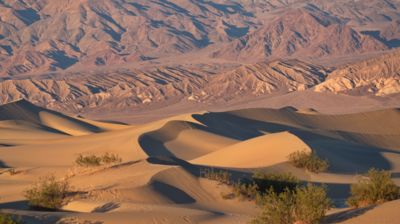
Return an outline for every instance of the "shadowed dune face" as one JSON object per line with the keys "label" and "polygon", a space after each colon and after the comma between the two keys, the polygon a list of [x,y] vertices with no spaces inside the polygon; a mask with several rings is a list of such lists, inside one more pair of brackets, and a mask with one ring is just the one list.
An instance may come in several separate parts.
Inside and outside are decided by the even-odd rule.
{"label": "shadowed dune face", "polygon": [[[102,132],[107,130],[107,125],[95,125],[96,122],[86,122],[82,119],[71,117],[58,112],[53,111],[38,107],[25,100],[18,101],[3,105],[0,108],[0,131],[9,134],[13,131],[9,129],[16,129],[20,130],[25,129],[31,132],[31,138],[39,131],[57,134],[61,134],[75,136],[79,136]],[[113,126],[111,123],[109,126]],[[114,126],[118,128],[118,125]]]}
{"label": "shadowed dune face", "polygon": [[[207,131],[217,137],[232,140],[230,144],[224,145],[228,147],[237,144],[232,141],[244,141],[277,133],[289,132],[305,143],[304,147],[296,147],[292,145],[293,149],[301,150],[309,147],[319,155],[331,160],[330,171],[335,173],[350,174],[366,172],[371,167],[391,170],[393,168],[392,161],[387,160],[386,155],[390,154],[396,157],[400,157],[400,146],[398,125],[400,114],[397,109],[356,114],[334,115],[326,115],[313,111],[313,113],[298,111],[293,108],[284,108],[279,110],[263,109],[253,109],[229,112],[216,113],[194,114],[193,118],[202,124],[182,123],[175,121],[168,124],[156,131],[142,135],[139,141],[141,146],[150,157],[176,157],[182,159],[188,159],[185,155],[178,153],[174,147],[168,144],[171,140],[182,141],[177,137],[185,131],[196,129],[198,133],[193,133],[192,137],[201,139],[200,131]],[[229,158],[231,152],[227,151],[223,155],[219,149],[216,154],[222,161],[224,156]],[[253,146],[244,144],[240,147],[244,153],[250,153],[252,149],[245,149]],[[268,145],[277,140],[268,141],[266,138],[264,151],[268,149]],[[201,153],[190,157],[192,159],[200,158]],[[190,145],[185,145],[184,150],[190,151]],[[287,135],[283,141],[292,141]],[[273,165],[265,162],[265,166]],[[207,137],[203,141],[210,141]],[[262,145],[262,140],[257,146]],[[290,150],[285,153],[290,155]],[[284,148],[282,144],[281,150]]]}
{"label": "shadowed dune face", "polygon": [[[332,153],[343,152],[350,150],[358,151],[360,153],[347,153],[354,155],[348,161],[357,161],[364,153],[373,153],[369,160],[375,160],[378,164],[364,163],[359,163],[372,165],[383,168],[388,168],[387,165],[380,166],[379,158],[378,154],[386,152],[398,153],[400,146],[399,142],[397,141],[399,134],[398,124],[400,115],[397,109],[359,114],[337,115],[309,114],[304,114],[291,110],[285,109],[276,111],[270,110],[240,111],[232,112],[232,119],[240,120],[244,123],[250,124],[257,129],[266,132],[273,132],[289,131],[297,136],[318,153],[325,153],[331,151]],[[389,140],[387,143],[385,139]]]}

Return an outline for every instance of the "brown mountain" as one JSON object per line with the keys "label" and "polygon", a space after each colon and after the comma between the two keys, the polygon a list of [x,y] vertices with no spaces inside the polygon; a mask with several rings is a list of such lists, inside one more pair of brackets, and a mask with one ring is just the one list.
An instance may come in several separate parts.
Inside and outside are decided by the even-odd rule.
{"label": "brown mountain", "polygon": [[201,0],[197,1],[191,0],[82,0],[78,1],[66,0],[37,0],[33,1],[11,0],[2,0],[0,4],[0,76],[13,76],[21,74],[40,74],[54,71],[77,70],[81,71],[101,67],[103,71],[111,66],[133,65],[140,66],[144,63],[164,63],[178,56],[187,55],[186,61],[203,62],[207,59],[229,60],[240,63],[244,61],[253,62],[280,57],[325,57],[364,53],[398,47],[399,2],[391,0],[341,1],[305,0],[258,0],[244,1],[223,0],[215,1]]}

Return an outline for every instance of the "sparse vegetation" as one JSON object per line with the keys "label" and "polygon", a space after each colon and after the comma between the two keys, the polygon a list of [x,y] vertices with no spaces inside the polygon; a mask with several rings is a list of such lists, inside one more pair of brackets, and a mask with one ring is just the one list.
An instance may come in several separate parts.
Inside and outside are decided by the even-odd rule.
{"label": "sparse vegetation", "polygon": [[314,152],[298,151],[289,155],[289,161],[296,167],[300,168],[304,168],[309,171],[311,172],[318,173],[326,171],[328,169],[329,165],[328,161],[321,158],[316,154]]}
{"label": "sparse vegetation", "polygon": [[86,167],[95,166],[100,166],[105,164],[109,164],[118,163],[122,161],[122,160],[117,154],[109,153],[108,152],[101,156],[91,155],[84,155],[80,154],[75,161],[77,165]]}
{"label": "sparse vegetation", "polygon": [[212,169],[205,169],[201,170],[201,176],[208,179],[217,181],[224,184],[230,185],[231,183],[231,173],[222,170],[216,171],[215,170],[211,168]]}
{"label": "sparse vegetation", "polygon": [[41,209],[47,209],[54,210],[58,209],[62,207],[65,199],[70,188],[69,184],[67,180],[56,180],[55,176],[51,175],[40,178],[38,182],[36,183],[29,189],[25,192],[25,196],[27,199],[31,207]]}
{"label": "sparse vegetation", "polygon": [[244,183],[240,181],[234,184],[233,185],[233,193],[235,196],[236,197],[242,199],[254,200],[258,198],[259,196],[260,195],[258,186],[253,182],[251,183]]}
{"label": "sparse vegetation", "polygon": [[253,176],[253,180],[254,182],[257,186],[260,192],[265,192],[271,189],[271,186],[274,191],[279,193],[285,191],[285,189],[294,190],[300,183],[298,179],[293,175],[290,173],[270,173],[256,172]]}
{"label": "sparse vegetation", "polygon": [[10,214],[0,213],[0,224],[22,224],[21,220],[19,219],[21,218],[18,218]]}
{"label": "sparse vegetation", "polygon": [[11,168],[7,170],[8,174],[12,176],[15,175],[19,174],[21,172],[18,172],[15,168]]}
{"label": "sparse vegetation", "polygon": [[269,173],[257,172],[253,175],[251,179],[242,179],[236,182],[231,179],[232,177],[231,173],[222,170],[216,171],[213,169],[205,169],[201,171],[201,176],[205,178],[217,181],[223,184],[226,184],[232,186],[232,194],[224,194],[222,198],[230,199],[228,198],[236,197],[242,199],[254,200],[258,201],[258,200],[266,191],[271,189],[279,193],[283,192],[286,189],[293,190],[299,185],[299,181],[296,177],[289,173],[275,174]]}
{"label": "sparse vegetation", "polygon": [[361,179],[356,183],[351,185],[351,196],[348,200],[348,204],[353,207],[361,207],[393,200],[400,198],[400,189],[393,181],[389,172],[382,170],[378,170],[373,168],[368,171],[367,176]]}
{"label": "sparse vegetation", "polygon": [[317,224],[324,216],[326,212],[330,207],[331,203],[326,194],[326,189],[323,187],[309,184],[308,186],[302,187],[297,186],[294,191],[287,189],[280,193],[278,193],[271,189],[262,197],[263,203],[263,209],[260,215],[251,222],[255,224],[287,224],[291,223],[312,224]]}

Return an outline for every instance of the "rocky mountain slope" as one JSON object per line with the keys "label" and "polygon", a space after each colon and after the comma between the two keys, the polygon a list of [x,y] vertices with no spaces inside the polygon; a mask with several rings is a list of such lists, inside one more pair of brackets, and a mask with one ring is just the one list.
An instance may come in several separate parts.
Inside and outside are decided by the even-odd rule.
{"label": "rocky mountain slope", "polygon": [[336,1],[312,0],[238,0],[220,0],[216,1],[202,0],[156,0],[152,1],[142,0],[1,0],[0,4],[0,76],[14,76],[22,74],[40,74],[53,71],[78,70],[86,70],[100,67],[104,70],[110,66],[118,66],[137,63],[162,63],[167,59],[182,55],[196,54],[191,60],[201,61],[207,58],[232,60],[236,62],[256,62],[266,59],[281,57],[323,57],[365,53],[389,49],[398,46],[400,16],[398,12],[400,2],[396,0]]}
{"label": "rocky mountain slope", "polygon": [[121,109],[128,108],[143,104],[147,104],[173,100],[185,100],[195,102],[204,102],[208,103],[220,100],[226,101],[246,95],[254,96],[278,92],[284,92],[307,89],[322,81],[327,72],[324,68],[295,60],[289,61],[278,61],[242,66],[231,71],[213,74],[211,70],[207,72],[188,67],[160,67],[148,70],[119,70],[112,73],[74,74],[63,76],[37,77],[0,81],[0,102],[9,102],[24,98],[37,104],[60,110],[67,110],[73,112],[89,110],[94,107]]}
{"label": "rocky mountain slope", "polygon": [[316,92],[329,92],[359,95],[372,95],[383,96],[398,93],[400,93],[400,51],[386,54],[379,57],[363,61],[353,64],[341,67],[329,74],[324,82],[314,87]]}
{"label": "rocky mountain slope", "polygon": [[180,102],[208,104],[216,104],[246,99],[306,90],[318,92],[328,92],[338,94],[343,94],[371,96],[390,96],[400,93],[400,50],[362,61],[345,65],[335,68],[316,65],[297,60],[280,60],[244,65],[234,68],[203,67],[201,70],[195,67],[181,66],[174,67],[162,66],[149,69],[138,69],[134,70],[122,69],[116,70],[111,73],[106,71],[102,72],[74,73],[29,77],[21,77],[17,79],[6,79],[0,82],[0,102],[5,103],[24,98],[39,105],[58,110],[67,111],[74,113],[84,113],[93,109],[122,111],[138,107],[142,105],[166,104]]}

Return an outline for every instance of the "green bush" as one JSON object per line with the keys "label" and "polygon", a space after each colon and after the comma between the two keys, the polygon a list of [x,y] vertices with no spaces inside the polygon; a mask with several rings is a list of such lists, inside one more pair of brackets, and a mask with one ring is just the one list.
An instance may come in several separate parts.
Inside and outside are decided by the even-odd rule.
{"label": "green bush", "polygon": [[290,224],[294,223],[311,224],[318,224],[324,216],[326,212],[330,207],[331,203],[326,194],[326,189],[323,187],[312,185],[308,185],[305,187],[297,187],[294,191],[287,189],[280,193],[278,193],[271,189],[263,196],[263,208],[261,214],[251,222],[255,224]]}
{"label": "green bush", "polygon": [[318,224],[325,215],[327,211],[331,206],[331,201],[327,198],[326,188],[324,187],[309,184],[305,187],[297,188],[295,192],[295,200],[294,217],[298,223],[311,224]]}
{"label": "green bush", "polygon": [[329,164],[327,160],[322,159],[316,155],[314,152],[298,151],[289,155],[289,160],[295,167],[300,168],[304,168],[309,171],[312,172],[317,173],[326,171],[329,166]]}
{"label": "green bush", "polygon": [[8,214],[0,213],[0,224],[22,224],[22,223],[19,218],[17,218],[14,216],[10,214]]}
{"label": "green bush", "polygon": [[101,156],[91,155],[84,155],[80,154],[75,161],[77,165],[86,167],[93,166],[100,166],[104,164],[108,164],[117,163],[121,162],[122,160],[117,154],[109,153],[108,152]]}
{"label": "green bush", "polygon": [[52,175],[40,178],[38,182],[34,184],[31,188],[25,191],[25,196],[28,201],[30,206],[34,208],[55,210],[61,208],[63,205],[64,200],[70,188],[68,181],[64,180],[59,181]]}
{"label": "green bush", "polygon": [[277,193],[271,189],[268,193],[264,195],[262,199],[263,201],[263,208],[261,213],[256,219],[252,220],[252,224],[292,224],[295,220],[293,216],[294,210],[295,199],[292,192],[288,190],[286,190],[280,193]]}
{"label": "green bush", "polygon": [[399,188],[393,181],[389,172],[382,170],[378,170],[373,168],[368,171],[367,176],[361,179],[356,183],[351,185],[351,195],[348,200],[348,204],[353,207],[359,207],[371,205],[393,200],[400,198],[400,192]]}

